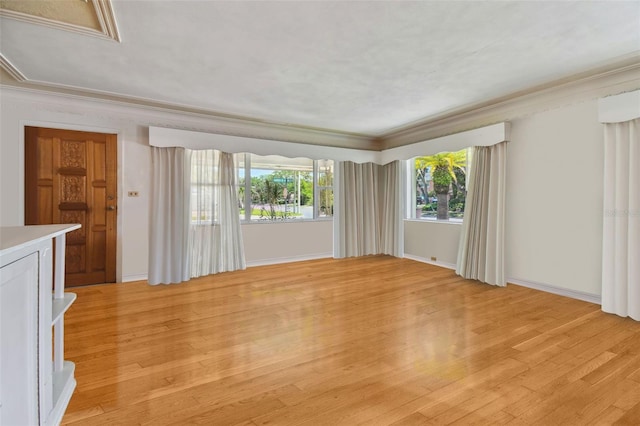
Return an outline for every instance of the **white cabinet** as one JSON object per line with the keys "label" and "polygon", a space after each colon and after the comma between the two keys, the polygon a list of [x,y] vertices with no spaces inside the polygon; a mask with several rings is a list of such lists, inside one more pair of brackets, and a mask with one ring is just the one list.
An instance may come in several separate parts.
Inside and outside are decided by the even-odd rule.
{"label": "white cabinet", "polygon": [[0,424],[7,425],[14,423],[13,419],[25,419],[24,424],[36,424],[38,416],[37,396],[37,357],[25,358],[24,354],[34,354],[37,348],[38,326],[38,309],[29,308],[24,310],[24,306],[29,306],[37,299],[38,281],[38,253],[33,253],[3,267],[0,276],[0,335],[2,342],[0,349],[0,415]]}
{"label": "white cabinet", "polygon": [[[0,426],[35,425],[59,425],[75,387],[74,364],[64,360],[64,313],[76,298],[73,293],[64,293],[64,268],[65,234],[80,227],[80,225],[41,225],[43,226],[0,227]],[[55,278],[53,260],[55,246]]]}

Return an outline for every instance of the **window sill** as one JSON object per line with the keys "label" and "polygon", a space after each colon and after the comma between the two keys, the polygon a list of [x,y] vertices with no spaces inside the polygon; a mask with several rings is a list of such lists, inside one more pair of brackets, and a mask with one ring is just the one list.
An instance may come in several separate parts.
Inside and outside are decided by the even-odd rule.
{"label": "window sill", "polygon": [[269,219],[261,220],[253,220],[251,221],[241,220],[241,225],[252,225],[275,224],[285,224],[296,223],[329,222],[333,222],[333,217],[330,218],[305,219],[297,219],[275,220],[267,220]]}
{"label": "window sill", "polygon": [[436,224],[460,226],[463,224],[463,219],[450,219],[447,221],[428,218],[417,219],[415,218],[411,218],[403,220],[406,222],[429,223]]}

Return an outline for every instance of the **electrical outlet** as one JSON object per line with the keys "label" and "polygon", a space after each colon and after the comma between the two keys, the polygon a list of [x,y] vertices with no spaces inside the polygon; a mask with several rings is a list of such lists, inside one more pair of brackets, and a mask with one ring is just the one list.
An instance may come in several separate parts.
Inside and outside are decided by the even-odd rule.
{"label": "electrical outlet", "polygon": [[432,256],[431,259],[431,261],[435,261],[433,262],[437,261],[437,258],[434,256]]}
{"label": "electrical outlet", "polygon": [[128,191],[128,197],[137,197],[139,196],[139,192],[137,191]]}

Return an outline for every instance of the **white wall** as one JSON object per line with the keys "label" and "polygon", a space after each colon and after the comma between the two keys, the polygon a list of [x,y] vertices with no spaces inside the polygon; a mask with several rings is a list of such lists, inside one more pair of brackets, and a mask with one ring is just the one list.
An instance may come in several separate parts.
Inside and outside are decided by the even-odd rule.
{"label": "white wall", "polygon": [[[430,262],[444,266],[454,268],[457,261],[458,244],[462,227],[460,223],[441,222],[426,220],[405,220],[404,225],[404,239],[405,243],[404,248],[406,257],[417,259]],[[435,257],[435,261],[431,259]]]}
{"label": "white wall", "polygon": [[508,148],[506,254],[507,276],[513,279],[524,280],[600,296],[601,270],[603,179],[603,129],[598,120],[596,99],[574,105],[548,111],[512,122],[511,143]]}
{"label": "white wall", "polygon": [[[127,276],[142,277],[147,274],[148,212],[148,196],[150,159],[145,126],[146,117],[136,117],[131,109],[109,107],[105,104],[49,95],[2,89],[0,100],[1,115],[0,152],[0,226],[24,225],[24,126],[29,125],[77,130],[86,130],[107,133],[116,133],[118,137],[118,209],[117,280]],[[127,198],[122,195],[131,190],[139,191],[140,198]]]}
{"label": "white wall", "polygon": [[[3,87],[0,92],[0,226],[18,226],[24,224],[24,125],[113,133],[118,134],[118,246],[117,280],[146,279],[148,262],[148,239],[150,152],[148,144],[148,126],[170,126],[178,128],[196,128],[203,131],[215,132],[216,128],[206,118],[172,113],[165,111],[139,108],[122,104],[27,91]],[[288,224],[252,224],[243,226],[247,260],[249,264],[271,263],[277,260],[311,258],[332,255],[332,221],[295,223],[290,229]],[[123,196],[129,191],[138,191],[140,195],[137,199]]]}
{"label": "white wall", "polygon": [[289,261],[333,257],[333,221],[329,220],[322,221],[279,223],[256,223],[244,224],[242,228],[245,251],[248,266],[252,266],[285,262]]}
{"label": "white wall", "polygon": [[[548,286],[576,293],[599,296],[601,275],[603,172],[602,126],[598,120],[596,99],[554,109],[511,121],[511,134],[508,155],[506,206],[506,276],[510,281],[541,288]],[[440,225],[424,221],[405,221],[405,253],[428,260],[436,255],[439,262],[455,264],[460,226],[446,224]]]}

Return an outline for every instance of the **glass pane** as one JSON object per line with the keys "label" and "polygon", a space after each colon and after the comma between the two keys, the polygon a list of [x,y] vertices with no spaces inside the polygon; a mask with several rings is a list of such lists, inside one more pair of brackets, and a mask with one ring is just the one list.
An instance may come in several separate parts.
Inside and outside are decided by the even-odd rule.
{"label": "glass pane", "polygon": [[302,158],[292,159],[280,156],[260,156],[251,154],[251,220],[266,220],[270,221],[309,218],[313,218],[313,160]]}
{"label": "glass pane", "polygon": [[192,202],[192,222],[199,223],[212,223],[214,220],[215,203],[213,193],[213,186],[207,185],[200,185],[192,189],[191,204]]}
{"label": "glass pane", "polygon": [[466,172],[468,168],[467,149],[455,152],[444,152],[429,156],[415,158],[414,162],[416,177],[416,208],[415,217],[424,219],[462,221],[467,193],[466,180]]}
{"label": "glass pane", "polygon": [[192,223],[201,224],[209,224],[213,223],[215,219],[216,201],[214,198],[214,185],[217,168],[218,154],[212,150],[202,150],[192,152],[191,165],[191,217]]}
{"label": "glass pane", "polygon": [[333,160],[318,160],[318,186],[322,186],[331,187],[333,186]]}
{"label": "glass pane", "polygon": [[239,216],[241,221],[245,220],[245,159],[245,154],[235,154],[236,169],[237,175],[237,194],[238,198]]}
{"label": "glass pane", "polygon": [[323,217],[333,217],[333,189],[328,188],[324,188],[319,190],[319,197],[318,204],[319,208],[318,217],[322,218]]}

